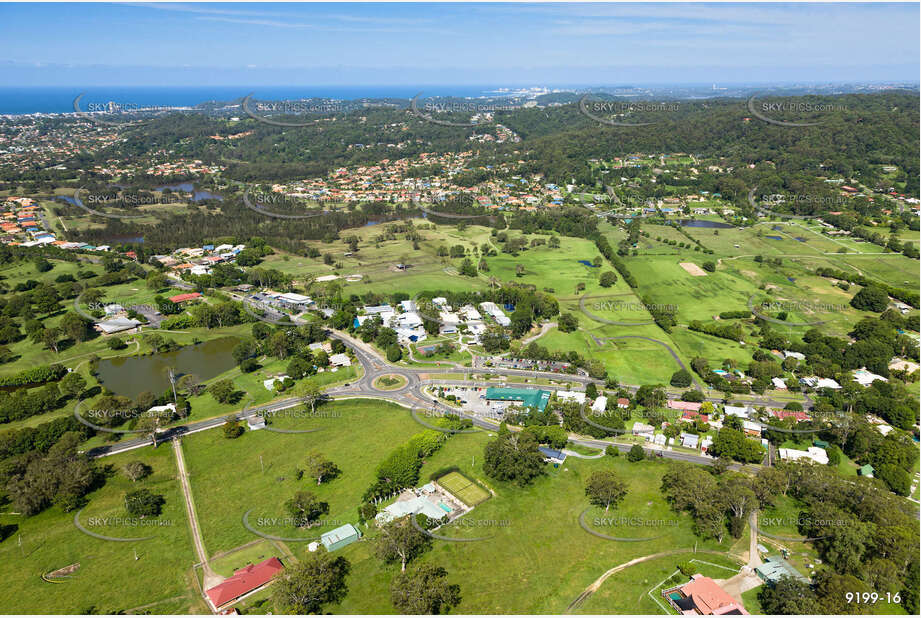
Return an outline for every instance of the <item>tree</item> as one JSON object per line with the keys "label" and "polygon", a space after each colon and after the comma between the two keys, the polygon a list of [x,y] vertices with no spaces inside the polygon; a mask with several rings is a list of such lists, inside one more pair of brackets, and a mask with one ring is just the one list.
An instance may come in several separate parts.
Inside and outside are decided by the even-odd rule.
{"label": "tree", "polygon": [[315,414],[315,408],[318,402],[322,399],[323,395],[322,389],[314,382],[310,381],[306,381],[299,385],[296,392],[301,399],[305,404],[310,406],[311,415]]}
{"label": "tree", "polygon": [[230,416],[226,417],[225,422],[223,425],[223,434],[226,439],[234,439],[239,437],[244,433],[244,429],[239,420],[231,414]]}
{"label": "tree", "polygon": [[126,477],[135,482],[150,475],[152,471],[152,468],[143,462],[135,460],[128,463],[123,466],[123,471]]}
{"label": "tree", "polygon": [[589,498],[591,503],[597,506],[604,506],[606,513],[611,505],[617,506],[620,501],[624,498],[627,492],[627,486],[614,471],[606,470],[593,472],[585,484],[585,493]]}
{"label": "tree", "polygon": [[484,460],[483,469],[486,474],[498,480],[505,481],[512,481],[521,486],[527,485],[535,478],[543,473],[544,467],[543,456],[538,449],[538,443],[536,437],[530,432],[510,433],[506,435],[499,435],[496,439],[488,442],[484,450]]}
{"label": "tree", "polygon": [[567,312],[560,315],[557,320],[558,324],[558,329],[562,332],[572,332],[577,329],[579,324],[577,318],[572,314]]}
{"label": "tree", "polygon": [[401,565],[401,572],[405,572],[407,564],[431,547],[431,538],[414,527],[410,521],[411,515],[388,522],[381,528],[375,547],[376,555],[385,562],[390,563],[399,561]]}
{"label": "tree", "polygon": [[598,397],[597,387],[594,382],[591,382],[586,385],[585,393],[587,398],[594,399]]}
{"label": "tree", "polygon": [[298,562],[287,567],[278,577],[272,589],[272,598],[276,608],[280,613],[291,614],[319,614],[326,605],[338,603],[344,599],[348,591],[346,579],[351,569],[350,563],[343,556],[336,557],[324,552],[314,552],[308,554]]}
{"label": "tree", "polygon": [[386,353],[388,361],[392,363],[399,361],[402,357],[402,351],[399,345],[393,345],[388,348]]}
{"label": "tree", "polygon": [[177,387],[181,390],[187,391],[190,395],[195,396],[199,395],[202,391],[204,387],[202,385],[198,376],[190,373],[182,376],[177,383]]}
{"label": "tree", "polygon": [[617,274],[613,271],[606,271],[601,274],[599,281],[600,286],[605,288],[613,286],[617,281]]}
{"label": "tree", "polygon": [[889,301],[888,294],[880,287],[873,285],[869,285],[861,289],[851,300],[850,305],[859,310],[870,311],[880,313],[886,310]]}
{"label": "tree", "polygon": [[313,453],[307,457],[306,467],[308,475],[317,480],[317,485],[320,485],[324,479],[328,480],[335,477],[340,473],[340,469],[332,461],[328,460],[320,453]]}
{"label": "tree", "polygon": [[82,393],[86,387],[86,380],[78,373],[74,371],[69,373],[61,379],[58,384],[58,388],[62,395],[69,397],[76,397]]}
{"label": "tree", "polygon": [[88,337],[89,331],[89,322],[85,319],[73,311],[68,311],[60,321],[60,327],[64,335],[78,343],[83,341]]}
{"label": "tree", "polygon": [[219,403],[230,403],[235,395],[235,387],[233,383],[230,379],[224,379],[213,383],[207,390]]}
{"label": "tree", "polygon": [[41,334],[41,341],[47,348],[53,350],[55,353],[59,353],[59,341],[61,334],[61,330],[55,327],[44,329]]}
{"label": "tree", "polygon": [[465,258],[462,263],[459,269],[460,274],[466,276],[473,277],[477,276],[478,272],[476,267],[470,258]]}
{"label": "tree", "polygon": [[311,492],[305,491],[297,491],[294,496],[285,503],[286,510],[290,513],[296,527],[310,527],[317,518],[328,512],[329,508],[328,503],[320,501],[318,497]]}
{"label": "tree", "polygon": [[715,272],[716,268],[716,266],[715,262],[711,261],[707,261],[702,264],[703,271],[704,270],[708,272]]}
{"label": "tree", "polygon": [[394,577],[391,583],[391,599],[394,606],[402,614],[425,615],[433,615],[448,611],[460,602],[460,589],[458,585],[449,584],[447,580],[447,572],[444,568],[431,564],[423,564],[406,572],[401,572]]}
{"label": "tree", "polygon": [[818,614],[824,613],[808,583],[789,576],[784,575],[771,586],[761,586],[758,596],[761,606],[762,612],[767,615]]}
{"label": "tree", "polygon": [[126,494],[125,503],[128,513],[135,517],[145,518],[158,516],[160,513],[165,500],[162,495],[154,494],[147,489],[142,489]]}
{"label": "tree", "polygon": [[670,382],[671,385],[676,387],[683,388],[690,386],[692,381],[691,375],[685,368],[681,368],[672,375]]}
{"label": "tree", "polygon": [[634,444],[628,452],[627,457],[628,461],[633,462],[637,462],[642,461],[645,457],[645,452],[643,448],[638,444]]}

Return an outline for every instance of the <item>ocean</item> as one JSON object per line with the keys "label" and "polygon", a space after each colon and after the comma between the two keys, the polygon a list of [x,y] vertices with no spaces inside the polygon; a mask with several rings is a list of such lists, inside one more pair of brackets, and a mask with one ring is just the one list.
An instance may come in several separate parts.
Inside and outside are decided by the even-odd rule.
{"label": "ocean", "polygon": [[424,97],[437,96],[479,97],[495,92],[498,87],[494,86],[375,86],[303,86],[248,87],[244,86],[196,87],[22,87],[0,87],[0,114],[61,113],[74,112],[73,102],[78,95],[85,93],[78,106],[84,111],[90,111],[89,105],[116,102],[127,108],[156,106],[189,107],[208,101],[232,101],[253,93],[255,98],[263,100],[294,100],[313,97],[349,100],[361,98],[399,98],[410,99],[421,91]]}

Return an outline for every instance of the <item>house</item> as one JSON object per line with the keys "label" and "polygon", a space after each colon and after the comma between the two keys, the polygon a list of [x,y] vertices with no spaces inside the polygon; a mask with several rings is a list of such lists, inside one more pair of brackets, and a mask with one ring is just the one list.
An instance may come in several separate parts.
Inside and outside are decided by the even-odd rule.
{"label": "house", "polygon": [[629,407],[630,403],[629,399],[625,398],[618,398],[616,404],[617,402],[617,407],[620,408],[625,409]]}
{"label": "house", "polygon": [[266,423],[264,417],[256,415],[247,417],[247,425],[249,430],[257,430],[266,428]]}
{"label": "house", "polygon": [[755,436],[760,436],[762,431],[762,424],[748,420],[743,420],[743,431],[746,435]]}
{"label": "house", "polygon": [[669,400],[666,405],[668,409],[687,411],[692,411],[696,412],[700,410],[702,403],[693,402],[689,402],[674,400]]}
{"label": "house", "polygon": [[700,421],[705,423],[709,423],[709,416],[696,411],[689,411],[684,412],[680,420],[686,422],[693,422]]}
{"label": "house", "polygon": [[309,297],[294,293],[283,293],[278,296],[277,300],[280,305],[287,308],[295,310],[305,310],[313,301]]}
{"label": "house", "polygon": [[866,370],[866,368],[861,368],[853,372],[854,379],[862,386],[866,388],[876,380],[880,380],[885,382],[889,381],[884,377]]}
{"label": "house", "polygon": [[384,304],[386,305],[372,306],[366,306],[363,308],[365,315],[376,315],[384,313],[394,313],[390,305]]}
{"label": "house", "polygon": [[351,361],[347,354],[343,353],[337,353],[339,354],[334,354],[329,357],[330,363],[333,366],[339,367],[340,366],[346,367],[351,366]]}
{"label": "house", "polygon": [[395,519],[399,519],[408,515],[415,515],[421,513],[430,519],[438,520],[451,513],[446,511],[426,497],[420,496],[415,496],[407,500],[399,499],[392,504],[382,509],[375,517],[375,521],[380,525]]}
{"label": "house", "polygon": [[95,323],[94,328],[105,335],[109,335],[120,332],[135,330],[140,326],[141,322],[135,319],[120,317]]}
{"label": "house", "polygon": [[633,435],[643,435],[652,438],[654,430],[652,426],[641,422],[637,422],[632,426],[632,431]]}
{"label": "house", "polygon": [[346,546],[360,539],[361,533],[356,527],[351,524],[346,524],[321,535],[321,542],[329,553]]}
{"label": "house", "polygon": [[796,352],[784,350],[783,352],[784,358],[794,358],[798,360],[804,361],[806,358],[804,354]]}
{"label": "house", "polygon": [[764,563],[755,568],[755,572],[764,582],[772,584],[776,583],[784,576],[791,577],[807,584],[811,582],[803,575],[779,555],[769,555],[764,558]]}
{"label": "house", "polygon": [[556,395],[559,400],[564,402],[573,401],[581,405],[585,402],[586,398],[586,393],[577,391],[557,391]]}
{"label": "house", "polygon": [[196,292],[191,293],[186,293],[173,296],[169,298],[170,302],[179,304],[187,301],[194,300],[200,298],[203,294]]}
{"label": "house", "polygon": [[794,449],[778,449],[778,454],[781,460],[795,461],[802,459],[809,460],[815,463],[823,465],[827,465],[829,460],[825,449],[815,446],[811,446],[805,451]]}
{"label": "house", "polygon": [[275,385],[276,382],[283,383],[285,379],[290,379],[290,377],[286,375],[280,375],[282,376],[271,377],[263,381],[263,384],[266,389],[270,391],[274,391]]}
{"label": "house", "polygon": [[771,379],[775,390],[788,390],[785,382],[782,378],[776,377]]}
{"label": "house", "polygon": [[799,379],[800,384],[807,387],[816,389],[823,388],[829,388],[834,390],[838,390],[842,387],[834,380],[829,378],[821,378],[814,376],[801,378]]}
{"label": "house", "polygon": [[595,413],[603,413],[606,409],[608,399],[604,396],[600,396],[596,398],[591,407],[591,410]]}
{"label": "house", "polygon": [[538,450],[544,455],[545,461],[549,461],[552,463],[562,463],[566,458],[566,454],[559,450],[552,449],[548,447],[543,446],[539,446]]}
{"label": "house", "polygon": [[726,592],[712,579],[701,574],[692,575],[691,581],[683,585],[663,590],[661,594],[680,615],[750,615],[741,603]]}
{"label": "house", "polygon": [[747,406],[743,407],[739,406],[725,405],[724,408],[725,414],[728,416],[736,416],[744,419],[749,417],[750,414],[754,411],[751,407]]}
{"label": "house", "polygon": [[866,464],[858,469],[858,475],[865,477],[872,478],[874,477],[874,469],[871,464]]}
{"label": "house", "polygon": [[811,420],[807,413],[803,411],[781,410],[771,409],[770,414],[775,417],[782,420],[792,417],[795,418],[797,422],[801,422]]}
{"label": "house", "polygon": [[251,564],[234,572],[232,576],[226,579],[220,584],[207,590],[206,594],[214,607],[218,608],[230,603],[251,592],[271,582],[274,577],[285,568],[277,557],[273,557],[255,565]]}
{"label": "house", "polygon": [[400,302],[400,307],[403,312],[417,312],[417,306],[415,302],[411,300],[405,300]]}
{"label": "house", "polygon": [[680,435],[682,446],[689,448],[697,449],[699,442],[699,435],[695,434],[686,433],[682,432]]}

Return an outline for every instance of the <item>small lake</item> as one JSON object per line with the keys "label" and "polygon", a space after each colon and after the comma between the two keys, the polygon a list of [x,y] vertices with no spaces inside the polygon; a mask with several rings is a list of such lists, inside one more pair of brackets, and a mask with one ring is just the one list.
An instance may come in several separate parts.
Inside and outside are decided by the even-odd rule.
{"label": "small lake", "polygon": [[192,201],[196,202],[209,199],[213,199],[221,201],[223,200],[223,196],[202,190],[196,190],[194,184],[188,182],[186,183],[180,183],[172,185],[168,185],[157,187],[153,190],[160,191],[167,189],[169,189],[174,192],[179,191],[192,194]]}
{"label": "small lake", "polygon": [[177,381],[182,375],[193,373],[203,382],[212,378],[234,367],[236,363],[232,356],[232,351],[239,341],[233,337],[225,337],[181,348],[172,352],[135,357],[125,357],[101,360],[98,369],[98,379],[108,389],[119,395],[135,398],[140,392],[149,391],[158,396],[170,387],[168,368],[172,367]]}
{"label": "small lake", "polygon": [[709,228],[728,229],[733,227],[733,225],[720,221],[700,220],[681,219],[677,222],[682,226],[686,227]]}

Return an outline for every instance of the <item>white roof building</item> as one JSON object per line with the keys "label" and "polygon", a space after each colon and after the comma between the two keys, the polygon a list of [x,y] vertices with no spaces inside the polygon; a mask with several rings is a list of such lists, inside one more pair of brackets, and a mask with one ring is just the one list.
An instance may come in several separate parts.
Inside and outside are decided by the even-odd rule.
{"label": "white roof building", "polygon": [[591,407],[593,412],[600,413],[605,411],[608,399],[604,396],[598,396],[595,400]]}
{"label": "white roof building", "polygon": [[889,381],[884,377],[866,370],[865,368],[861,368],[853,372],[854,378],[861,386],[866,387],[870,386],[874,381],[879,380],[886,382]]}
{"label": "white roof building", "polygon": [[798,360],[805,360],[805,355],[801,353],[790,351],[784,350],[783,352],[784,358],[794,358]]}
{"label": "white roof building", "polygon": [[585,392],[571,391],[556,391],[557,398],[561,401],[574,401],[580,404],[584,403],[586,398]]}
{"label": "white roof building", "polygon": [[95,324],[96,328],[105,334],[111,334],[136,328],[142,323],[136,319],[126,318],[114,318],[109,320],[98,322]]}
{"label": "white roof building", "polygon": [[827,465],[829,460],[825,449],[813,446],[804,451],[795,449],[786,449],[782,448],[778,450],[779,456],[782,460],[786,460],[793,461],[801,459],[807,459],[815,463],[823,465]]}
{"label": "white roof building", "polygon": [[835,390],[842,388],[835,380],[828,378],[820,378],[815,376],[800,378],[800,383],[805,386],[818,389],[819,388],[829,388]]}
{"label": "white roof building", "polygon": [[785,382],[782,378],[776,377],[772,378],[772,382],[775,389],[780,390],[788,390]]}
{"label": "white roof building", "polygon": [[400,307],[403,312],[413,312],[417,311],[416,303],[412,300],[405,300],[400,302]]}
{"label": "white roof building", "polygon": [[736,416],[742,418],[748,418],[750,414],[754,410],[750,407],[743,407],[739,406],[725,405],[724,408],[725,414],[731,416]]}
{"label": "white roof building", "polygon": [[483,319],[481,315],[472,305],[465,305],[460,311],[464,316],[466,320],[474,321]]}
{"label": "white roof building", "polygon": [[351,361],[347,354],[343,353],[337,353],[339,354],[334,354],[329,357],[330,363],[334,366],[351,366]]}

